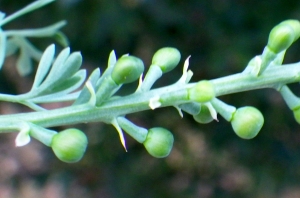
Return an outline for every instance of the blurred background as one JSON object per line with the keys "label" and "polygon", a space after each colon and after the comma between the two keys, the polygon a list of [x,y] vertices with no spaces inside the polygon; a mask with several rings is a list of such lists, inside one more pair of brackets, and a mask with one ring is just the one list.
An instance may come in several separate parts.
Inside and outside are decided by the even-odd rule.
{"label": "blurred background", "polygon": [[[249,105],[254,106],[261,110],[265,118],[265,124],[258,136],[252,140],[244,140],[237,137],[227,122],[223,118],[206,125],[197,124],[190,115],[184,114],[183,120],[174,108],[165,108],[128,115],[129,119],[138,125],[148,128],[159,126],[165,127],[173,132],[175,138],[174,147],[169,157],[162,159],[156,159],[147,154],[143,146],[126,136],[128,153],[122,148],[116,131],[112,126],[99,123],[71,126],[80,128],[88,134],[89,146],[85,156],[79,163],[67,164],[58,160],[49,148],[34,140],[29,145],[19,148],[14,147],[15,134],[0,135],[0,197],[45,198],[83,197],[100,198],[131,198],[135,197],[152,198],[210,198],[214,197],[223,198],[275,198],[300,198],[300,127],[294,120],[292,113],[287,107],[279,94],[273,90],[258,90],[244,93],[239,93],[221,97],[224,101],[237,107]],[[182,54],[180,66],[157,82],[156,87],[173,83],[180,77],[184,60],[190,54],[190,68],[194,73],[192,81],[221,77],[242,71],[252,57],[261,53],[267,42],[269,32],[273,26],[286,19],[300,19],[300,1],[275,0],[271,1],[223,0],[202,1],[198,0],[58,0],[53,3],[4,26],[3,29],[18,29],[43,27],[63,19],[69,21],[63,32],[68,36],[72,51],[82,51],[84,59],[83,67],[90,71],[99,66],[103,72],[106,66],[108,55],[113,48],[119,56],[126,53],[141,57],[147,67],[151,62],[152,54],[161,47],[170,46],[178,48]],[[21,78],[14,72],[15,57],[10,57],[6,62],[0,77],[0,91],[7,93],[19,93],[28,90],[32,82],[32,76]],[[33,1],[27,0],[0,0],[0,11],[10,14]],[[300,44],[296,42],[287,52],[285,63],[300,61]],[[13,113],[29,110],[23,107],[11,104],[1,103],[0,114]],[[54,41],[48,39],[32,39],[41,50]],[[136,88],[136,83],[125,86],[125,92],[129,93]],[[298,83],[291,87],[300,95]]]}

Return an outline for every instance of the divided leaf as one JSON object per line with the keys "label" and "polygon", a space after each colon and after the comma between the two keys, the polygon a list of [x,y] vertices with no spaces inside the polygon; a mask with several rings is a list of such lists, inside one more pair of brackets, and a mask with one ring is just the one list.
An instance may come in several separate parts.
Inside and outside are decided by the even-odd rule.
{"label": "divided leaf", "polygon": [[[42,96],[31,99],[30,101],[37,103],[44,103],[55,102],[73,100],[77,95],[78,97],[78,93],[70,94],[69,94],[77,89],[82,85],[85,80],[86,76],[86,71],[84,70],[79,70],[79,71],[70,78],[69,78],[61,83],[53,87],[53,89],[50,88],[41,93]],[[72,97],[69,96],[74,96]]]}
{"label": "divided leaf", "polygon": [[40,85],[38,88],[38,95],[42,95],[40,94],[45,92],[49,93],[53,93],[56,86],[61,86],[66,83],[66,81],[70,78],[77,72],[81,65],[82,61],[82,57],[80,53],[79,52],[75,52],[70,54],[70,50],[71,49],[67,48],[60,53],[54,62],[49,72],[49,73],[45,79]]}

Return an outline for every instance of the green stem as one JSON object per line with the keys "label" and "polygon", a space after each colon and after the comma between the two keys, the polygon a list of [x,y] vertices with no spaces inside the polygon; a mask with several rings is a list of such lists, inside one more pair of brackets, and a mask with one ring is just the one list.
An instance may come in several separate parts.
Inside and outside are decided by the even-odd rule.
{"label": "green stem", "polygon": [[52,25],[42,28],[33,29],[19,30],[6,30],[5,32],[6,36],[12,36],[29,37],[43,37],[52,36],[56,33],[57,33],[59,29],[66,25],[66,21],[61,21]]}
{"label": "green stem", "polygon": [[38,0],[40,1],[36,1],[28,5],[22,9],[16,12],[9,16],[8,16],[1,21],[0,22],[0,26],[2,26],[11,21],[19,17],[32,11],[40,8],[54,1],[55,0]]}
{"label": "green stem", "polygon": [[[20,127],[19,122],[22,121],[29,122],[44,127],[49,127],[66,125],[79,123],[98,122],[100,121],[110,123],[114,118],[128,114],[142,111],[150,109],[149,104],[151,98],[159,97],[163,96],[160,107],[170,106],[192,102],[188,99],[187,94],[183,94],[187,88],[191,88],[196,83],[191,83],[187,84],[175,84],[161,88],[151,90],[144,93],[135,93],[127,96],[109,99],[109,100],[102,103],[101,106],[97,107],[87,104],[76,105],[68,107],[46,111],[4,115],[0,116],[0,132],[7,132]],[[269,68],[261,75],[257,77],[248,74],[240,73],[212,80],[210,81],[214,84],[216,91],[216,96],[245,91],[264,88],[276,88],[278,84],[286,84],[300,81],[300,63],[296,63],[282,66],[273,66]]]}
{"label": "green stem", "polygon": [[290,64],[278,66],[274,66],[270,67],[264,71],[264,73],[259,76],[255,76],[243,73],[240,73],[220,78],[212,80],[212,81],[216,88],[216,96],[219,96],[229,94],[246,91],[265,88],[277,88],[278,85],[283,84],[287,84],[300,81],[300,63],[293,63],[295,64]]}

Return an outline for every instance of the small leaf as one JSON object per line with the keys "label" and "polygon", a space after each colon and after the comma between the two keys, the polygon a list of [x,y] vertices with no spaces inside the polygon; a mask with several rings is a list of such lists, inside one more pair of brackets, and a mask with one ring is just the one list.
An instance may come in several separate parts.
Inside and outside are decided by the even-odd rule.
{"label": "small leaf", "polygon": [[[59,101],[55,98],[58,97],[60,97],[72,92],[79,88],[83,83],[85,81],[86,75],[86,71],[84,70],[79,70],[75,75],[59,84],[58,84],[53,87],[49,87],[38,94],[39,95],[42,97],[36,97],[30,100],[31,101],[38,103],[43,103],[44,99],[45,100],[48,102],[50,102],[49,97],[55,99],[50,101]],[[74,100],[74,99],[75,98],[71,99]]]}
{"label": "small leaf", "polygon": [[59,31],[54,34],[54,38],[58,43],[64,47],[67,47],[69,44],[69,42],[66,35],[60,31]]}
{"label": "small leaf", "polygon": [[18,46],[13,38],[11,38],[7,40],[6,43],[6,53],[5,51],[6,56],[9,56],[15,53],[16,53],[17,49],[18,51],[19,46]]}
{"label": "small leaf", "polygon": [[15,145],[18,147],[24,146],[25,145],[29,143],[31,139],[29,134],[30,128],[27,124],[25,125],[24,126],[24,127],[18,134],[15,141]]}
{"label": "small leaf", "polygon": [[[55,64],[55,62],[52,67],[50,72],[45,81],[45,83],[48,82],[44,86],[48,87],[53,85],[54,84],[60,83],[74,75],[78,70],[80,67],[82,63],[82,57],[80,53],[78,52],[73,52],[63,63],[59,64]],[[50,84],[49,82],[50,80]]]}
{"label": "small leaf", "polygon": [[116,119],[117,118],[114,118],[111,123],[116,129],[118,132],[121,143],[127,153],[126,143],[125,145],[125,140],[123,132],[118,123]]}
{"label": "small leaf", "polygon": [[[82,104],[88,102],[90,100],[91,94],[88,88],[87,87],[86,85],[82,90],[79,96],[73,104],[74,105]],[[96,85],[96,83],[100,76],[100,69],[98,68],[94,70],[90,76],[88,80],[88,82],[90,82],[93,88],[94,89]]]}
{"label": "small leaf", "polygon": [[183,73],[181,77],[178,81],[177,83],[181,84],[185,84],[189,82],[193,74],[193,72],[189,70],[188,71],[189,64],[189,60],[191,57],[192,56],[188,56],[184,63],[183,69]]}
{"label": "small leaf", "polygon": [[149,103],[149,107],[153,110],[161,106],[162,105],[160,101],[159,102],[160,98],[159,96],[155,96],[155,97],[150,98]]}
{"label": "small leaf", "polygon": [[39,50],[29,42],[26,38],[19,36],[14,36],[14,43],[20,47],[20,49],[26,51],[26,52],[28,55],[29,56],[37,61],[39,61],[42,55],[42,52]]}
{"label": "small leaf", "polygon": [[174,107],[178,112],[181,118],[183,118],[183,115],[182,110],[178,105],[174,105]]}
{"label": "small leaf", "polygon": [[114,94],[120,89],[122,85],[117,85],[114,81],[109,75],[106,79],[105,77],[104,80],[101,84],[96,91],[96,105],[99,106],[101,105],[101,103],[110,97]]}
{"label": "small leaf", "polygon": [[243,72],[243,73],[248,74],[252,74],[254,76],[258,76],[258,74],[261,68],[261,65],[262,61],[261,56],[255,56],[255,57],[251,59]]}
{"label": "small leaf", "polygon": [[108,64],[107,68],[102,75],[98,80],[95,87],[95,90],[99,90],[98,89],[106,77],[110,75],[117,61],[116,55],[114,50],[112,50],[109,56],[108,60]]}
{"label": "small leaf", "polygon": [[32,70],[32,63],[30,57],[27,52],[26,49],[25,49],[21,47],[20,55],[19,55],[16,65],[17,65],[17,69],[20,75],[23,76],[28,75]]}
{"label": "small leaf", "polygon": [[108,68],[112,67],[116,64],[117,60],[116,55],[114,50],[112,50],[109,56],[108,63]]}
{"label": "small leaf", "polygon": [[90,97],[88,103],[92,106],[96,106],[96,102],[97,102],[96,98],[96,94],[93,86],[91,82],[89,81],[86,82],[86,87],[88,90],[90,94]]}
{"label": "small leaf", "polygon": [[58,93],[63,91],[65,93],[69,93],[76,90],[78,88],[82,85],[86,78],[86,70],[82,69],[82,70],[77,71],[73,76],[59,83],[55,84],[56,85],[52,88],[51,93]]}
{"label": "small leaf", "polygon": [[45,77],[49,71],[55,54],[55,48],[54,44],[53,44],[48,47],[47,48],[44,52],[39,63],[32,88],[33,89],[39,86],[45,78]]}
{"label": "small leaf", "polygon": [[214,120],[218,121],[217,114],[217,112],[210,102],[206,102],[208,103],[203,104],[207,106],[211,115]]}
{"label": "small leaf", "polygon": [[62,67],[65,62],[69,56],[70,54],[70,48],[68,47],[61,51],[58,56],[55,60],[48,75],[44,81],[43,84],[47,84],[46,87],[55,82],[57,78],[56,77],[56,76],[59,71],[60,67]]}

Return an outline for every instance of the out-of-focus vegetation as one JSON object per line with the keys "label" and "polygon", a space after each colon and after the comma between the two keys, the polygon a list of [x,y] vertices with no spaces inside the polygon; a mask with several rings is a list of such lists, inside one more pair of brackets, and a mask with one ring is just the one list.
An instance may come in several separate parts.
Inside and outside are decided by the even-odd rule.
{"label": "out-of-focus vegetation", "polygon": [[[144,147],[127,136],[127,154],[122,147],[117,133],[113,127],[99,123],[95,123],[79,126],[88,136],[90,142],[86,155],[79,163],[67,164],[56,159],[51,150],[38,142],[32,142],[27,146],[19,148],[14,147],[15,134],[0,135],[0,197],[43,197],[48,198],[73,197],[130,198],[135,197],[154,198],[186,198],[235,197],[292,198],[300,197],[300,128],[278,93],[273,90],[259,90],[245,93],[240,93],[222,97],[228,103],[237,106],[253,105],[261,110],[265,118],[265,124],[258,136],[252,140],[244,140],[237,137],[225,119],[205,125],[198,124],[187,114],[182,120],[176,110],[171,108],[143,112],[129,116],[132,121],[141,126],[149,128],[157,126],[165,127],[173,131],[175,139],[174,148],[169,157],[162,159],[156,159],[147,154]],[[128,53],[141,57],[149,65],[154,52],[161,47],[170,46],[178,48],[184,58],[191,54],[190,68],[194,73],[192,81],[215,78],[242,71],[252,57],[261,53],[267,42],[269,32],[273,26],[286,19],[293,18],[300,19],[300,2],[279,0],[267,1],[245,1],[214,0],[210,1],[182,0],[58,0],[48,6],[8,24],[4,28],[18,29],[44,26],[65,18],[69,23],[63,30],[70,39],[70,46],[73,51],[81,50],[84,58],[84,67],[90,70],[96,67],[105,68],[108,54],[114,48],[119,56]],[[0,91],[12,93],[28,89],[27,85],[31,83],[30,77],[22,79],[15,74],[14,67],[15,60],[12,56],[6,62],[0,77]],[[10,14],[32,1],[0,0],[0,10]],[[296,42],[288,51],[285,62],[295,62],[300,60],[300,45]],[[165,76],[158,82],[157,86],[175,82],[182,72],[180,67]],[[1,114],[23,111],[22,107],[5,104],[0,107]],[[43,50],[52,40],[32,40]],[[299,83],[293,86],[296,93],[299,88]],[[134,89],[128,86],[128,91]]]}

